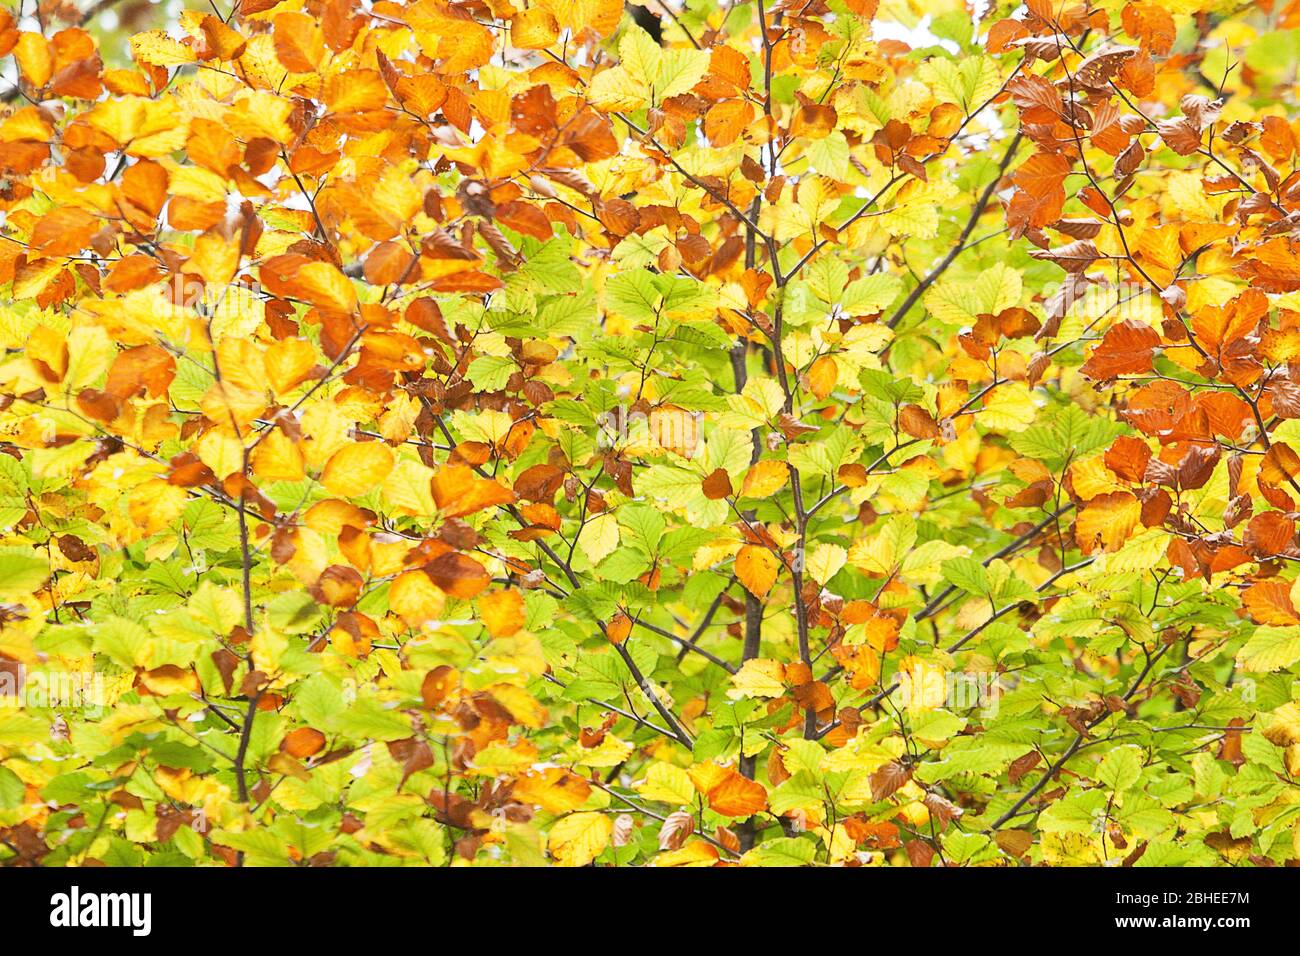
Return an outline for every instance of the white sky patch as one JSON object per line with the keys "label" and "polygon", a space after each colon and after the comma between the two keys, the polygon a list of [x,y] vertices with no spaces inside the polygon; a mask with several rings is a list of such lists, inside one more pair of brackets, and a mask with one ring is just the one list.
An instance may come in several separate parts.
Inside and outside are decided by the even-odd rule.
{"label": "white sky patch", "polygon": [[900,23],[876,21],[872,25],[872,38],[878,42],[882,40],[895,40],[903,42],[914,48],[923,48],[937,45],[954,54],[960,53],[960,49],[954,42],[936,36],[928,29],[932,19],[927,13],[915,27],[910,28]]}

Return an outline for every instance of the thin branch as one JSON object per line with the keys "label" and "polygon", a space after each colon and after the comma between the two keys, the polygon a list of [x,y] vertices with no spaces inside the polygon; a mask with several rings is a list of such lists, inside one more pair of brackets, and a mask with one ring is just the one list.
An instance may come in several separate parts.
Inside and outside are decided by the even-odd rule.
{"label": "thin branch", "polygon": [[[1035,783],[1016,803],[989,826],[988,833],[997,830],[1008,821],[1018,815],[1019,811],[1055,776],[1068,761],[1074,757],[1083,744],[1086,734],[1080,732],[1064,753],[1040,777]],[[1172,645],[1167,644],[1153,656],[1149,656],[1143,669],[1131,687],[1123,696],[1122,700],[1127,701],[1133,697],[1151,670]],[[1085,726],[1087,730],[1091,730],[1113,714],[1108,710]]]}
{"label": "thin branch", "polygon": [[886,322],[889,328],[895,328],[930,286],[941,277],[963,251],[968,248],[967,243],[976,226],[1011,162],[1023,139],[1023,133],[1018,131],[1002,157],[995,176],[979,196],[957,241],[944,258],[923,278]]}

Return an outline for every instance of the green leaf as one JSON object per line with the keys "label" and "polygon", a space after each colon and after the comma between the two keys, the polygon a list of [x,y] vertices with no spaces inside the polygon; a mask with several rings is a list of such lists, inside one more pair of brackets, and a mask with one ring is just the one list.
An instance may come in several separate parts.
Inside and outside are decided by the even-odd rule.
{"label": "green leaf", "polygon": [[13,809],[21,805],[25,792],[25,786],[21,779],[11,770],[5,767],[0,767],[0,810]]}
{"label": "green leaf", "polygon": [[977,596],[987,596],[991,590],[988,574],[982,563],[970,557],[955,557],[942,563],[943,576],[949,583],[960,589]]}
{"label": "green leaf", "polygon": [[1122,792],[1134,787],[1140,778],[1142,769],[1141,749],[1130,746],[1123,746],[1111,750],[1103,760],[1098,770],[1098,780],[1114,791]]}
{"label": "green leaf", "polygon": [[26,548],[16,547],[2,547],[0,551],[0,596],[12,598],[24,597],[41,587],[50,575],[50,567],[48,559],[43,555]]}
{"label": "green leaf", "polygon": [[784,867],[805,866],[811,863],[816,856],[817,846],[811,840],[792,838],[777,838],[763,843],[746,853],[740,860],[743,866]]}
{"label": "green leaf", "polygon": [[1258,626],[1251,638],[1238,653],[1238,659],[1247,671],[1265,672],[1275,671],[1288,667],[1300,659],[1300,626],[1270,626]]}

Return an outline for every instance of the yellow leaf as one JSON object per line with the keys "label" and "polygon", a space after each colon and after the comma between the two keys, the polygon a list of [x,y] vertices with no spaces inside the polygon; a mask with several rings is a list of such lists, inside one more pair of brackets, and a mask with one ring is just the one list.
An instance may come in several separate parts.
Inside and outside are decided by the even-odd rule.
{"label": "yellow leaf", "polygon": [[54,58],[50,43],[40,33],[24,32],[19,35],[13,50],[14,56],[25,79],[33,86],[38,88],[46,86],[53,74]]}
{"label": "yellow leaf", "polygon": [[240,257],[240,247],[238,242],[224,237],[214,232],[209,232],[197,237],[189,261],[185,267],[185,271],[198,273],[207,283],[221,285],[229,283],[236,273]]}
{"label": "yellow leaf", "polygon": [[1277,746],[1285,747],[1300,743],[1300,703],[1292,701],[1277,708],[1270,713],[1262,732],[1265,738]]}
{"label": "yellow leaf", "polygon": [[150,30],[134,35],[130,40],[131,56],[138,62],[152,66],[171,67],[196,62],[197,55],[194,49],[171,37],[163,30]]}
{"label": "yellow leaf", "polygon": [[487,592],[478,598],[480,615],[490,634],[494,637],[510,636],[522,628],[525,622],[525,607],[521,592],[512,589]]}
{"label": "yellow leaf", "polygon": [[265,369],[269,383],[277,395],[282,396],[286,394],[306,379],[310,371],[317,364],[316,351],[310,343],[302,339],[291,337],[273,343],[267,350],[264,356]]}
{"label": "yellow leaf", "polygon": [[733,699],[760,697],[773,698],[783,696],[785,692],[784,678],[785,674],[784,665],[777,660],[757,658],[745,661],[739,671],[730,677],[734,688],[727,690],[727,696]]}
{"label": "yellow leaf", "polygon": [[263,301],[252,292],[244,287],[231,285],[223,288],[214,297],[215,287],[205,290],[204,305],[209,307],[212,297],[217,299],[211,313],[210,334],[215,342],[228,338],[249,339],[256,333],[264,320],[265,312]]}
{"label": "yellow leaf", "polygon": [[514,16],[511,21],[510,33],[512,45],[522,49],[544,49],[555,43],[559,34],[559,24],[553,13],[545,8],[533,6]]}
{"label": "yellow leaf", "polygon": [[388,504],[414,516],[427,517],[434,514],[436,507],[431,490],[431,482],[434,476],[433,470],[416,461],[405,459],[398,462],[382,485],[382,498]]}
{"label": "yellow leaf", "polygon": [[296,283],[303,288],[303,297],[314,304],[321,307],[341,312],[350,313],[356,309],[358,300],[356,290],[349,279],[335,266],[326,262],[311,262],[301,267],[296,276]]}
{"label": "yellow leaf", "polygon": [[341,497],[352,497],[361,495],[380,486],[392,471],[395,457],[387,446],[378,442],[364,442],[345,446],[331,457],[321,476],[321,481],[330,492]]}
{"label": "yellow leaf", "polygon": [[609,844],[614,822],[608,815],[596,812],[577,812],[562,818],[552,825],[548,842],[549,850],[561,866],[584,866],[594,860]]}
{"label": "yellow leaf", "polygon": [[230,433],[213,429],[205,433],[195,442],[194,451],[202,462],[220,479],[243,469],[244,444]]}
{"label": "yellow leaf", "polygon": [[716,541],[702,545],[697,551],[693,560],[693,567],[696,571],[709,568],[736,554],[742,546],[742,541],[723,538]]}
{"label": "yellow leaf", "polygon": [[1000,385],[986,398],[981,409],[975,415],[975,422],[982,427],[1003,432],[1021,432],[1034,423],[1038,413],[1031,390],[1024,382],[1012,382]]}
{"label": "yellow leaf", "polygon": [[424,625],[440,619],[447,600],[445,593],[434,585],[429,576],[422,571],[405,571],[393,580],[390,586],[388,599],[390,609],[401,617],[409,628],[418,629]]}
{"label": "yellow leaf", "polygon": [[520,802],[535,805],[548,812],[558,814],[578,809],[586,803],[592,789],[589,783],[575,774],[561,767],[547,766],[535,770],[517,779],[511,795]]}
{"label": "yellow leaf", "polygon": [[159,478],[141,483],[133,489],[128,499],[128,510],[132,519],[140,528],[146,536],[154,534],[168,526],[179,517],[189,497],[184,489],[171,485]]}
{"label": "yellow leaf", "polygon": [[677,850],[661,852],[650,861],[650,865],[656,867],[685,867],[712,866],[718,862],[719,854],[715,847],[701,840],[694,840]]}
{"label": "yellow leaf", "polygon": [[908,516],[901,515],[889,519],[879,531],[871,537],[854,542],[849,552],[849,560],[856,566],[874,575],[889,575],[898,567],[914,544],[917,536],[915,521]]}
{"label": "yellow leaf", "polygon": [[615,66],[598,74],[591,83],[588,93],[588,99],[594,106],[611,112],[639,109],[648,103],[650,92],[647,85],[632,76],[621,66]]}
{"label": "yellow leaf", "polygon": [[583,747],[580,742],[566,750],[566,762],[589,767],[609,767],[620,766],[632,752],[632,745],[610,733],[606,733],[600,743],[593,747]]}
{"label": "yellow leaf", "polygon": [[899,663],[900,694],[910,713],[919,713],[929,711],[943,706],[947,698],[946,670],[933,661],[909,655]]}
{"label": "yellow leaf", "polygon": [[82,326],[73,329],[68,336],[68,367],[64,377],[64,385],[70,389],[77,390],[92,384],[107,371],[117,351],[108,334],[100,326]]}
{"label": "yellow leaf", "polygon": [[561,26],[569,28],[575,35],[579,35],[586,29],[590,29],[602,37],[610,36],[618,26],[623,14],[624,6],[622,0],[539,0],[539,5],[551,11]]}
{"label": "yellow leaf", "polygon": [[597,564],[612,552],[618,545],[620,538],[620,528],[612,512],[605,512],[588,521],[583,527],[578,536],[578,546],[593,565]]}
{"label": "yellow leaf", "polygon": [[[526,727],[536,729],[545,725],[547,718],[547,710],[523,688],[503,683],[489,687],[489,693],[517,722]],[[614,760],[610,767],[620,761]]]}
{"label": "yellow leaf", "polygon": [[1098,550],[1115,551],[1128,539],[1141,517],[1141,504],[1134,495],[1126,491],[1098,495],[1089,500],[1076,517],[1076,539],[1080,549],[1086,556]]}
{"label": "yellow leaf", "polygon": [[829,543],[823,543],[814,548],[807,558],[805,567],[808,573],[818,583],[825,584],[841,570],[847,562],[847,551],[841,546]]}
{"label": "yellow leaf", "polygon": [[1102,455],[1097,455],[1072,463],[1069,470],[1072,488],[1081,499],[1089,500],[1099,495],[1124,490],[1125,486],[1117,479],[1112,471],[1106,467]]}
{"label": "yellow leaf", "polygon": [[663,762],[656,762],[650,766],[645,779],[636,786],[637,792],[644,798],[677,806],[690,805],[694,800],[696,791],[686,771],[676,765]]}
{"label": "yellow leaf", "polygon": [[305,476],[304,459],[300,447],[278,427],[268,431],[251,453],[250,460],[254,473],[260,478],[267,481],[301,481]]}
{"label": "yellow leaf", "polygon": [[789,478],[789,467],[785,462],[773,460],[764,460],[756,463],[747,471],[743,482],[742,493],[743,497],[768,498],[783,487]]}

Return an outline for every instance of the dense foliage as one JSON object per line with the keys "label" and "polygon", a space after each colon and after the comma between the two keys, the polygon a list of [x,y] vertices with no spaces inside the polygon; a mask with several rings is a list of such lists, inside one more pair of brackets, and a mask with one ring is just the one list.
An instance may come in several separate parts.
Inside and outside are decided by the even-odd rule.
{"label": "dense foliage", "polygon": [[1286,864],[1300,856],[1300,538],[1300,182],[1295,92],[1300,3],[1219,0],[963,3],[952,0],[649,0],[252,0],[195,9],[108,52],[94,21],[112,9],[47,1],[0,13],[0,293],[0,862],[31,864],[1093,865]]}

